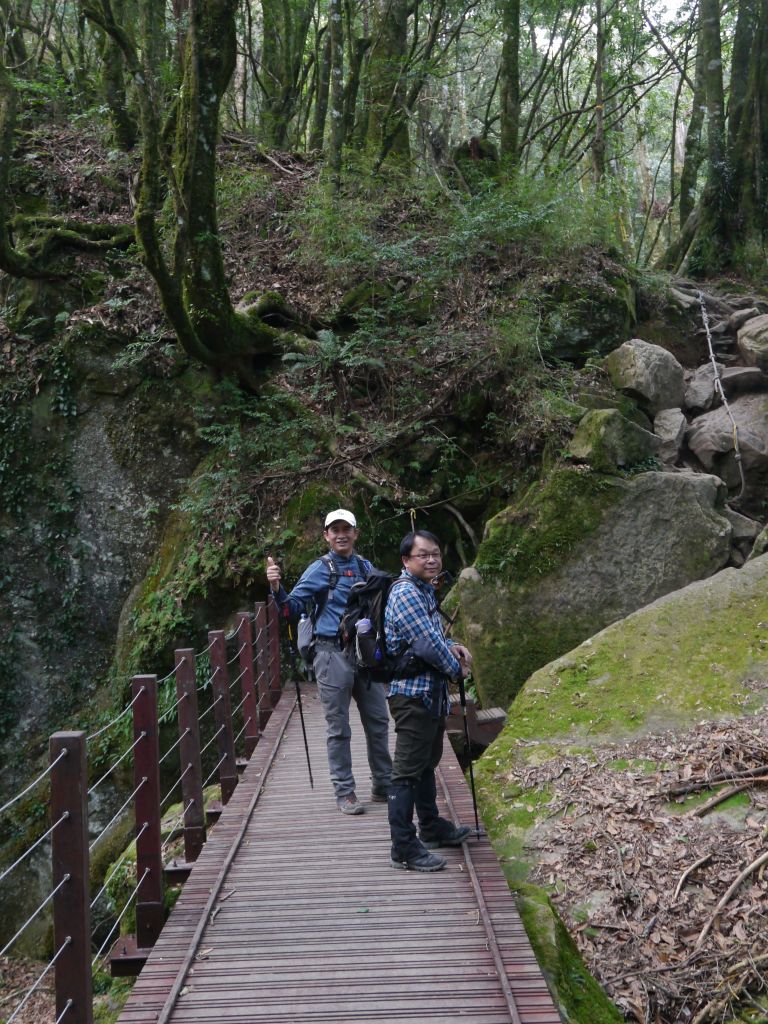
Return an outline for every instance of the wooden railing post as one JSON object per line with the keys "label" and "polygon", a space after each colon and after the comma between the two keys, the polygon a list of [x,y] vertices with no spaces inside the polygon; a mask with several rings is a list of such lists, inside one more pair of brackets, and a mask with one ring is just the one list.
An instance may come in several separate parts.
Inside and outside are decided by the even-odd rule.
{"label": "wooden railing post", "polygon": [[176,676],[176,690],[178,702],[178,718],[182,799],[184,811],[184,837],[185,859],[188,864],[194,862],[198,857],[205,841],[205,812],[203,799],[199,725],[194,649],[176,649],[175,654]]}
{"label": "wooden railing post", "polygon": [[280,697],[281,691],[281,675],[279,633],[280,618],[278,608],[274,601],[268,601],[267,606],[267,625],[269,660],[269,688],[272,708],[276,705]]}
{"label": "wooden railing post", "polygon": [[238,783],[233,738],[232,719],[226,646],[226,636],[223,630],[208,632],[212,673],[212,693],[214,701],[214,715],[220,764],[218,770],[221,789],[222,804],[226,805]]}
{"label": "wooden railing post", "polygon": [[244,727],[244,750],[246,759],[250,757],[259,739],[259,730],[257,706],[257,699],[255,690],[253,638],[251,618],[250,613],[242,612],[237,614],[237,636],[240,649],[239,661],[241,676],[242,711]]}
{"label": "wooden railing post", "polygon": [[271,714],[272,707],[269,686],[269,653],[267,616],[266,603],[256,602],[255,609],[257,680],[259,731],[263,731]]}
{"label": "wooden railing post", "polygon": [[140,950],[151,948],[157,940],[164,922],[162,856],[161,846],[157,688],[157,675],[136,675],[132,680],[134,742],[138,741],[134,750],[134,786],[137,790],[135,798],[137,867],[137,883],[139,887],[136,900],[136,943]]}
{"label": "wooden railing post", "polygon": [[[51,773],[51,819],[53,824],[66,814],[66,819],[52,832],[52,878],[54,889],[67,877],[53,899],[54,945],[56,952],[67,943],[55,964],[56,1019],[65,1014],[68,1024],[92,1024],[92,987],[87,792],[86,734],[81,731],[62,731],[51,735],[49,743],[50,763],[57,762]],[[63,749],[68,752],[58,761]]]}

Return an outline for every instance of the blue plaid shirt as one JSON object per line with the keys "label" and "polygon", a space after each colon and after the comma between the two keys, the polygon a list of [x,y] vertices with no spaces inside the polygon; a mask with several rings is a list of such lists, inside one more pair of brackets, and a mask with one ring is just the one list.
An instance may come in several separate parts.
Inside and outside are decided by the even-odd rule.
{"label": "blue plaid shirt", "polygon": [[449,709],[447,682],[446,677],[457,677],[460,673],[460,664],[451,651],[452,641],[445,639],[434,588],[428,583],[417,578],[404,569],[400,577],[391,587],[385,613],[385,633],[388,652],[393,655],[402,653],[410,643],[419,638],[430,642],[443,670],[428,668],[418,676],[391,680],[389,696],[397,694],[412,697],[420,697],[428,708],[432,708],[433,696],[438,693],[441,705],[439,714],[447,714]]}

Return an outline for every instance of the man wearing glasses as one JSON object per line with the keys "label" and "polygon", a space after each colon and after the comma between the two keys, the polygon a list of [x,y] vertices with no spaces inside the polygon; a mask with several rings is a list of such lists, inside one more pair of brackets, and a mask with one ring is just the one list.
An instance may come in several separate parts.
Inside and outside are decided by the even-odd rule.
{"label": "man wearing glasses", "polygon": [[[430,849],[460,845],[471,831],[467,826],[456,827],[439,815],[436,800],[435,769],[441,759],[446,716],[449,710],[447,679],[468,676],[472,658],[466,647],[447,639],[444,634],[433,582],[441,571],[442,557],[438,538],[427,530],[406,534],[399,547],[404,571],[391,587],[385,614],[387,652],[394,657],[409,648],[425,662],[421,674],[393,679],[389,692],[389,709],[395,724],[396,740],[388,813],[392,843],[391,864],[396,868],[426,872],[441,870],[447,863],[442,856],[431,853]],[[413,821],[414,808],[420,825],[418,837]]]}

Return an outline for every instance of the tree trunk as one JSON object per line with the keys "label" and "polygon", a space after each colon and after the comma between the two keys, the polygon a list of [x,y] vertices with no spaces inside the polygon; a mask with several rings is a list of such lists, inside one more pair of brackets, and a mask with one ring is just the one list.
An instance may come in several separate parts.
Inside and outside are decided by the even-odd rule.
{"label": "tree trunk", "polygon": [[380,156],[385,147],[391,156],[404,165],[410,162],[410,145],[407,121],[405,117],[407,30],[409,11],[409,0],[377,0],[376,17],[369,63],[370,101],[366,142],[371,152]]}
{"label": "tree trunk", "polygon": [[309,27],[314,9],[314,0],[306,0],[295,9],[292,0],[262,0],[263,30],[261,72],[259,81],[263,94],[260,127],[261,138],[265,145],[278,148],[285,146],[291,122],[295,114],[299,97],[299,83],[303,56]]}
{"label": "tree trunk", "polygon": [[604,24],[602,5],[602,0],[596,0],[596,31],[595,82],[595,112],[594,135],[592,146],[592,155],[594,179],[598,183],[604,178],[606,149],[604,121],[604,73],[605,47]]}
{"label": "tree trunk", "polygon": [[125,152],[132,150],[138,140],[138,123],[128,107],[124,75],[124,60],[122,52],[115,41],[109,36],[105,36],[102,51],[102,86],[106,103],[109,110],[117,148]]}
{"label": "tree trunk", "polygon": [[329,147],[329,164],[331,175],[331,187],[333,192],[339,191],[342,153],[345,130],[344,120],[343,55],[343,29],[342,0],[329,0],[330,66],[330,91],[331,125]]}
{"label": "tree trunk", "polygon": [[500,144],[501,156],[510,166],[517,165],[519,156],[520,91],[519,70],[520,12],[520,0],[504,0],[502,11],[502,22],[503,40],[500,71]]}
{"label": "tree trunk", "polygon": [[309,143],[309,150],[318,150],[323,148],[323,144],[328,105],[329,93],[331,51],[331,34],[328,26],[323,30],[322,53],[318,53],[316,84],[316,93],[312,128]]}
{"label": "tree trunk", "polygon": [[705,86],[705,49],[700,27],[698,33],[691,115],[686,136],[684,159],[680,182],[679,213],[679,222],[682,229],[694,207],[694,198],[699,168],[704,157],[704,150],[701,139],[704,120],[704,110],[706,97]]}

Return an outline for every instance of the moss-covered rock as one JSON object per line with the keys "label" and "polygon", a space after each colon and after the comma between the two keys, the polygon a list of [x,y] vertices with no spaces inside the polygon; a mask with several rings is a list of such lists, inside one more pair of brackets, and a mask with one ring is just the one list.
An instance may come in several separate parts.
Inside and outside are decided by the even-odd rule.
{"label": "moss-covered rock", "polygon": [[506,706],[531,672],[615,620],[664,594],[717,571],[729,558],[731,526],[721,513],[724,492],[718,478],[692,474],[642,473],[630,480],[597,474],[581,468],[559,468],[531,488],[522,499],[490,520],[473,569],[462,574],[454,599],[462,605],[459,629],[474,651],[474,676],[483,704]]}
{"label": "moss-covered rock", "polygon": [[568,448],[568,455],[580,462],[587,462],[596,472],[615,473],[620,469],[625,470],[648,461],[656,456],[661,446],[660,438],[625,418],[616,409],[592,410],[583,417]]}
{"label": "moss-covered rock", "polygon": [[[536,955],[555,991],[565,1019],[587,1023],[622,1020],[584,968],[545,892],[526,883],[542,849],[546,849],[552,811],[551,783],[525,787],[526,766],[542,766],[563,756],[584,755],[609,770],[622,771],[627,762],[607,758],[618,743],[673,729],[684,731],[705,720],[724,720],[763,711],[768,698],[764,683],[768,676],[768,556],[762,556],[739,570],[727,569],[664,596],[605,629],[531,675],[512,704],[505,727],[474,768],[482,816],[511,886],[520,894],[520,911]],[[726,813],[743,816],[749,808],[735,805]],[[654,771],[657,764],[634,762],[641,771]],[[569,907],[569,914],[578,918],[579,907]]]}

